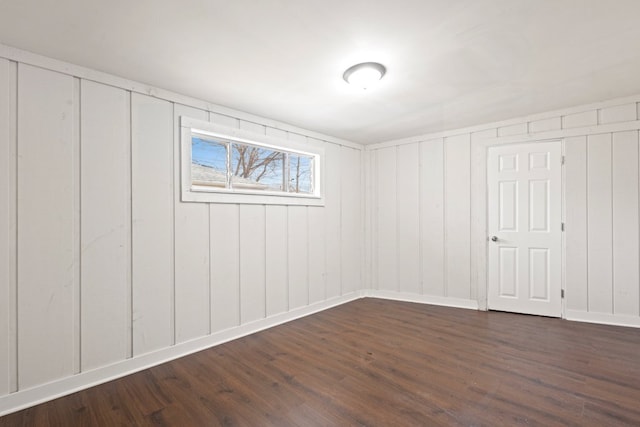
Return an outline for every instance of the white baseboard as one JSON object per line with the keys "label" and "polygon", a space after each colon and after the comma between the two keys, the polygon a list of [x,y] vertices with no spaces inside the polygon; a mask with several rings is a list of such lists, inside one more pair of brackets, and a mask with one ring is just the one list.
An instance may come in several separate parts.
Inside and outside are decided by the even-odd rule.
{"label": "white baseboard", "polygon": [[109,365],[20,391],[0,397],[0,416],[1,416],[91,387],[206,349],[248,335],[355,300],[365,297],[365,291],[358,291],[353,293],[276,315],[186,342]]}
{"label": "white baseboard", "polygon": [[620,315],[579,311],[575,310],[566,310],[566,320],[602,324],[620,326],[640,328],[640,317],[636,316]]}
{"label": "white baseboard", "polygon": [[408,302],[427,304],[443,306],[478,310],[478,302],[475,300],[436,296],[414,294],[401,292],[382,290],[366,290],[364,296],[369,297],[393,300]]}

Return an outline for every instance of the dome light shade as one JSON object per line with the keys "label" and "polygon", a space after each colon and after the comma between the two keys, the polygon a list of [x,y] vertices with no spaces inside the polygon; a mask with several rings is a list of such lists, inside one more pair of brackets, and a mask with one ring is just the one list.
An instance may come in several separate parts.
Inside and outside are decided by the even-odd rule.
{"label": "dome light shade", "polygon": [[381,64],[373,62],[366,62],[364,63],[357,64],[347,69],[343,74],[343,78],[346,82],[362,89],[367,89],[377,83],[386,73],[386,68]]}

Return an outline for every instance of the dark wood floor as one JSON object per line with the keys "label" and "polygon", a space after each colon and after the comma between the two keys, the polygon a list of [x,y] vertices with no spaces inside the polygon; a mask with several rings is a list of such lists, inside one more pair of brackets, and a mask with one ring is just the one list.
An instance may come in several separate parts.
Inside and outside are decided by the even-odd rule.
{"label": "dark wood floor", "polygon": [[540,425],[545,426],[568,425],[585,426],[640,425],[640,329],[574,323],[555,319],[495,312],[484,312],[372,299],[363,299],[104,384],[69,396],[0,418],[1,426],[160,425],[183,426],[227,425],[272,426],[356,425],[379,426],[440,425]]}

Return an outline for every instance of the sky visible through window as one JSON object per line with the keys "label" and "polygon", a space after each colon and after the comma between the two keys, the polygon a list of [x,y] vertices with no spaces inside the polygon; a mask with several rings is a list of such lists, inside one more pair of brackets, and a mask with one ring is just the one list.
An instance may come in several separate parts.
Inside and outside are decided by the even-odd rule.
{"label": "sky visible through window", "polygon": [[[252,182],[254,190],[267,190],[286,191],[294,193],[306,193],[311,194],[313,190],[313,157],[289,152],[289,183],[288,188],[283,188],[285,172],[285,152],[234,142],[231,155],[231,165],[232,181],[234,186],[250,188]],[[192,164],[210,168],[224,176],[227,172],[227,143],[193,136],[192,141]]]}
{"label": "sky visible through window", "polygon": [[226,145],[218,142],[211,141],[196,137],[192,137],[192,162],[196,164],[213,168],[218,171],[222,171],[226,173]]}

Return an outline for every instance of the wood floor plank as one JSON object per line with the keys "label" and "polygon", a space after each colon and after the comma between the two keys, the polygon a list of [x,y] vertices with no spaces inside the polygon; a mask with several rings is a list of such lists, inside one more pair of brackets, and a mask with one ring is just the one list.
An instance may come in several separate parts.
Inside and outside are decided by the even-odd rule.
{"label": "wood floor plank", "polygon": [[640,425],[640,333],[638,329],[570,322],[557,319],[496,312],[484,312],[366,298],[309,316],[80,392],[0,418],[0,426],[59,426],[80,425],[103,426],[129,425],[192,426],[322,426],[345,425],[380,426],[417,425],[449,426],[484,425],[565,425],[569,426]]}

